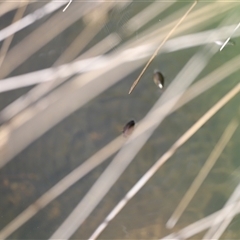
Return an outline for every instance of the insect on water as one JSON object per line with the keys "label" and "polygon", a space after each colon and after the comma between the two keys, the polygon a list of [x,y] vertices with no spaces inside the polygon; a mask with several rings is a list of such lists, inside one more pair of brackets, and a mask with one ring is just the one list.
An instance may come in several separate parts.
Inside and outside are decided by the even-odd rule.
{"label": "insect on water", "polygon": [[164,77],[161,72],[160,72],[157,70],[155,70],[153,76],[153,80],[156,85],[161,89],[163,89],[164,85]]}
{"label": "insect on water", "polygon": [[195,1],[184,15],[177,23],[167,35],[162,42],[155,51],[147,63],[138,77],[134,82],[131,87],[129,91],[129,94],[131,94],[131,93],[136,86],[140,80],[140,79],[146,70],[153,60],[157,55],[160,49],[169,38],[176,29],[182,22],[187,16],[191,11],[197,3],[197,1]]}
{"label": "insect on water", "polygon": [[123,129],[123,133],[124,137],[126,137],[130,136],[134,129],[135,123],[135,122],[136,121],[132,120],[130,121],[125,125]]}

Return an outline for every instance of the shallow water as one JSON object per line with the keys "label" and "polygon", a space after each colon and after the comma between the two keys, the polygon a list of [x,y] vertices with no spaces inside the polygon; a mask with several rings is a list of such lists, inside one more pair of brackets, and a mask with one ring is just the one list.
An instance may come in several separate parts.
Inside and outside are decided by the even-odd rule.
{"label": "shallow water", "polygon": [[[19,154],[0,170],[0,203],[1,209],[0,228],[5,226],[39,197],[65,176],[120,134],[125,123],[133,118],[137,122],[142,119],[157,100],[161,94],[152,81],[152,74],[154,69],[159,69],[165,77],[165,88],[167,88],[173,79],[186,63],[199,49],[198,47],[165,54],[160,54],[154,61],[148,69],[132,94],[128,95],[129,88],[142,69],[135,70],[129,75],[62,121],[34,142]],[[204,183],[184,213],[179,222],[173,230],[167,230],[165,225],[171,215],[220,138],[226,127],[233,117],[239,116],[239,107],[240,97],[238,95],[218,112],[189,140],[163,165],[151,179],[113,220],[101,235],[100,239],[154,239],[163,237],[168,234],[202,218],[220,209],[225,203],[239,182],[233,174],[239,166],[238,160],[239,128],[235,133]],[[239,82],[237,71],[222,82],[198,97],[166,118],[137,155],[134,160],[106,196],[83,224],[71,238],[76,239],[87,239],[111,210],[140,178],[172,145],[176,140],[210,108]],[[46,239],[57,229],[88,191],[114,157],[110,157],[107,161],[96,168],[75,184],[10,236],[11,239]],[[15,71],[11,75],[16,75],[49,67],[78,34],[79,29],[84,24],[79,20],[35,54]],[[146,7],[146,3],[134,3],[128,6],[123,15],[119,12],[111,12],[109,21],[93,41],[89,43],[85,50],[98,42],[111,31],[116,30],[133,15]],[[236,46],[225,49],[214,56],[196,81],[232,58],[238,54],[239,40],[235,38]],[[0,94],[0,109],[2,109],[21,95],[29,91],[30,87]],[[238,227],[239,217],[236,217],[221,238],[237,238],[240,234]],[[164,18],[168,12],[177,10],[180,3],[174,5],[159,17]],[[138,40],[138,35],[143,29],[134,33],[133,39]],[[122,44],[128,39],[122,36]],[[76,7],[77,3],[73,3],[70,7]],[[151,23],[144,28],[151,27]]]}

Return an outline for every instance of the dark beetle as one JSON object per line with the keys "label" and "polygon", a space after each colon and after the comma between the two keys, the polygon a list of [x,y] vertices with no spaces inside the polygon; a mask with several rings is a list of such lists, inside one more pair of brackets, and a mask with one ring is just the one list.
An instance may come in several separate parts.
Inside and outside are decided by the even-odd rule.
{"label": "dark beetle", "polygon": [[162,89],[164,86],[164,77],[161,72],[160,72],[156,70],[154,72],[153,79],[154,83],[160,88]]}
{"label": "dark beetle", "polygon": [[130,121],[124,126],[123,131],[123,135],[126,137],[130,136],[133,130],[134,130],[135,122],[136,121],[132,120]]}

